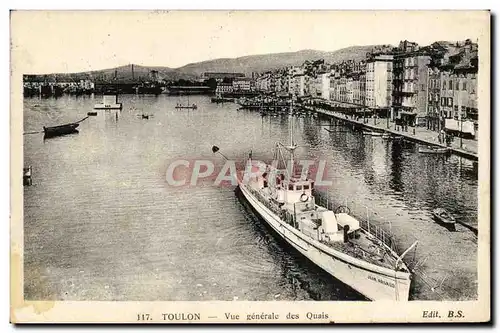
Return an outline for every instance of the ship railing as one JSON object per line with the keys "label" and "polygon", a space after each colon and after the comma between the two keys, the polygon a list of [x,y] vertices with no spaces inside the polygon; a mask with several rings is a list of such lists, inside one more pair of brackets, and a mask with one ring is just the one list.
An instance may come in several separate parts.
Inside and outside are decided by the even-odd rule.
{"label": "ship railing", "polygon": [[347,207],[347,209],[340,210],[346,212],[358,220],[360,224],[360,228],[367,232],[396,253],[399,254],[400,250],[392,232],[392,224],[390,220],[382,216],[367,206],[360,204],[353,200],[345,200],[342,202],[333,202],[327,199],[329,198],[324,194],[315,198],[317,204],[326,208],[334,212],[339,212],[338,210],[340,206]]}

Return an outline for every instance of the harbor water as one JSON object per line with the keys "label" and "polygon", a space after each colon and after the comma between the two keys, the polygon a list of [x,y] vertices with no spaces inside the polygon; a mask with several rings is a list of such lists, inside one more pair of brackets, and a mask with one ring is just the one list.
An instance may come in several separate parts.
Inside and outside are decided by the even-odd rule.
{"label": "harbor water", "polygon": [[[221,167],[224,163],[221,157],[212,153],[211,146],[216,144],[227,157],[242,161],[252,149],[253,159],[272,160],[275,142],[288,142],[288,116],[261,116],[258,112],[241,110],[234,103],[212,104],[208,96],[190,96],[190,102],[198,105],[198,110],[175,110],[175,104],[187,102],[176,96],[122,95],[123,110],[100,111],[79,124],[80,133],[43,140],[43,133],[24,135],[24,166],[32,166],[32,186],[24,186],[24,293],[27,300],[126,300],[130,301],[183,300],[359,300],[364,298],[311,263],[275,238],[232,186],[215,186],[209,178],[192,186],[172,187],[164,180],[167,167],[174,160],[208,159]],[[326,160],[326,177],[334,184],[328,189],[318,189],[318,196],[335,204],[349,203],[357,216],[371,211],[372,221],[393,233],[401,249],[418,240],[417,250],[405,259],[417,265],[411,299],[475,299],[477,295],[477,238],[473,231],[477,226],[477,167],[474,162],[455,156],[418,154],[418,144],[396,142],[364,135],[347,127],[337,126],[324,118],[302,117],[294,121],[295,140],[299,146],[297,158]],[[24,132],[39,132],[43,127],[76,121],[85,117],[101,97],[64,96],[56,99],[24,98]],[[438,207],[444,207],[457,217],[457,232],[452,232],[433,221],[431,211]],[[151,115],[148,120],[141,117],[142,113]]]}

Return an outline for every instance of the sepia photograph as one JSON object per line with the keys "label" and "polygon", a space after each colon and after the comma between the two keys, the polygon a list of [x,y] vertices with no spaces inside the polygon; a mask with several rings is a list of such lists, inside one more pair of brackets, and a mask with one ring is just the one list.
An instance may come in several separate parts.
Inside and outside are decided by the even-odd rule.
{"label": "sepia photograph", "polygon": [[490,320],[490,11],[36,11],[13,10],[11,15],[11,322],[233,323],[485,322]]}

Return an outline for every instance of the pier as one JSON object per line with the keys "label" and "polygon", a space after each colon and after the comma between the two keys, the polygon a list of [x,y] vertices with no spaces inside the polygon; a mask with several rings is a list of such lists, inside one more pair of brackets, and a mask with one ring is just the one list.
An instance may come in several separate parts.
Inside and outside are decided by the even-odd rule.
{"label": "pier", "polygon": [[[450,149],[452,153],[476,161],[478,160],[477,147],[477,141],[464,139],[462,140],[472,148],[475,144],[475,151],[468,150],[458,147],[447,146],[446,144],[437,142],[437,137],[438,133],[422,128],[416,127],[412,127],[410,131],[394,130],[396,129],[387,128],[387,118],[363,118],[363,120],[356,120],[351,116],[344,113],[328,110],[322,108],[314,107],[302,106],[303,109],[335,118],[344,122],[376,131],[380,132],[381,131],[404,137],[406,140],[428,145],[441,147]],[[367,120],[372,120],[372,123],[371,123]]]}

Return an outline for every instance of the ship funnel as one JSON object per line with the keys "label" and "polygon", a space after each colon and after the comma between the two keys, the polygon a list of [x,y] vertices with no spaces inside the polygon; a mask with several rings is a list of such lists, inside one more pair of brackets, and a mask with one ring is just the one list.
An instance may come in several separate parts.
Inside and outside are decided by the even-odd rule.
{"label": "ship funnel", "polygon": [[349,225],[344,225],[343,230],[344,239],[344,243],[347,243],[348,241],[348,233],[350,228]]}

